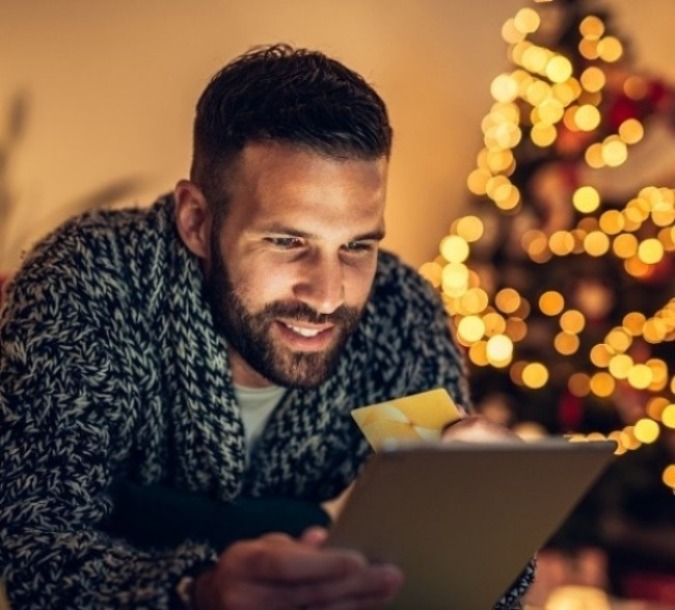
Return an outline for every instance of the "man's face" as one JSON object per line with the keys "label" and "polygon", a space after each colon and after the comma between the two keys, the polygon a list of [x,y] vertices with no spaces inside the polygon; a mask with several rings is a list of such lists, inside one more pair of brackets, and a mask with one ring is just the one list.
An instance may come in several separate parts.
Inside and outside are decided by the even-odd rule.
{"label": "man's face", "polygon": [[378,244],[384,234],[383,216],[386,186],[386,161],[335,160],[309,151],[275,143],[247,145],[225,187],[229,196],[224,222],[212,230],[208,273],[210,294],[216,320],[228,342],[234,382],[253,387],[274,383],[286,386],[311,387],[322,383],[331,373],[347,338],[356,326],[371,289],[376,267]]}

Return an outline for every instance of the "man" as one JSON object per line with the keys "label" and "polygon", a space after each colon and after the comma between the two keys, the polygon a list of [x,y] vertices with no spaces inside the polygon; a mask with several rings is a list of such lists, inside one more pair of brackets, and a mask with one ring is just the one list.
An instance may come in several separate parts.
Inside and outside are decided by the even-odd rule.
{"label": "man", "polygon": [[[8,288],[0,329],[1,569],[14,608],[30,608],[363,609],[380,607],[394,596],[404,578],[395,566],[371,565],[358,553],[322,547],[326,531],[313,527],[296,536],[264,523],[275,506],[315,506],[340,494],[354,478],[370,450],[349,416],[352,408],[438,387],[446,387],[458,404],[469,405],[460,359],[436,293],[416,274],[377,246],[384,235],[384,208],[391,130],[383,101],[359,75],[319,53],[276,46],[247,53],[216,74],[197,104],[191,176],[149,209],[90,214],[67,223],[37,246]],[[115,492],[120,482],[170,495],[165,540],[139,542],[114,518],[130,494]],[[215,544],[183,502],[186,497],[201,497],[222,518],[225,537]],[[235,510],[263,515],[252,537],[241,535]],[[500,607],[516,607],[530,579],[529,573],[502,601]],[[302,526],[322,522],[310,516]]]}

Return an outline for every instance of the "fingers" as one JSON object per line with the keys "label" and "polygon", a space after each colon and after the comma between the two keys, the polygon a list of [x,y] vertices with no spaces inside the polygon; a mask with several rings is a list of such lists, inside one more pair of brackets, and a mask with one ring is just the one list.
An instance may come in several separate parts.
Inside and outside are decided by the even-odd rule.
{"label": "fingers", "polygon": [[360,553],[347,550],[321,548],[327,532],[319,528],[310,528],[298,542],[282,534],[267,535],[255,540],[235,543],[222,554],[209,586],[216,603],[211,607],[223,610],[243,610],[264,608],[268,610],[296,610],[301,607],[315,610],[366,610],[380,607],[392,598],[403,582],[403,576],[396,567],[385,565],[370,565]]}
{"label": "fingers", "polygon": [[319,552],[316,545],[322,535],[317,531],[308,533],[308,543],[299,543],[284,535],[274,534],[264,536],[257,540],[234,544],[228,554],[227,567],[231,573],[237,573],[249,579],[281,584],[321,581],[341,578],[362,568],[367,565],[365,558],[358,553],[348,550],[332,549]]}
{"label": "fingers", "polygon": [[368,610],[382,607],[386,603],[391,601],[403,582],[402,573],[396,567],[383,565],[366,567],[342,578],[296,584],[284,583],[264,583],[247,581],[237,588],[236,595],[232,590],[228,596],[229,608],[246,609],[250,608],[270,610],[295,610],[299,608],[315,610]]}
{"label": "fingers", "polygon": [[519,441],[520,439],[513,431],[507,428],[493,422],[484,417],[476,416],[468,416],[450,424],[443,432],[442,438],[445,440],[457,440],[475,442],[504,441],[504,440]]}
{"label": "fingers", "polygon": [[307,529],[301,536],[299,540],[301,543],[313,548],[319,548],[324,544],[328,537],[328,533],[326,529],[318,526],[314,526]]}
{"label": "fingers", "polygon": [[372,565],[351,574],[344,578],[334,581],[299,586],[294,593],[295,599],[300,601],[302,607],[314,610],[366,610],[380,608],[393,599],[403,583],[403,573],[397,568],[390,565]]}

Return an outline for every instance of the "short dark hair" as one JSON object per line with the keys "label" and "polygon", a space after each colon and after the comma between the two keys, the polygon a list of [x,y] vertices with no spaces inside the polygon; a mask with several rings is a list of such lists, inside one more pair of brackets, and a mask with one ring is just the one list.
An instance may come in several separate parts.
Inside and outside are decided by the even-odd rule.
{"label": "short dark hair", "polygon": [[370,160],[390,156],[392,132],[384,102],[376,92],[362,77],[339,62],[317,51],[277,44],[253,49],[228,64],[213,77],[198,101],[194,126],[194,148],[190,179],[200,187],[210,202],[225,197],[222,188],[225,170],[247,144],[257,142],[280,142],[307,148],[329,157]]}

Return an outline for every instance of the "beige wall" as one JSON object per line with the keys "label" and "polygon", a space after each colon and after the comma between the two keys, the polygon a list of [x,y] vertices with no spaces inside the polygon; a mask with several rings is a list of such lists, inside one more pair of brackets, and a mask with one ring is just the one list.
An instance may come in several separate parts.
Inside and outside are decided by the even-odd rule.
{"label": "beige wall", "polygon": [[[0,268],[16,265],[19,250],[65,215],[71,203],[109,184],[128,181],[131,185],[121,201],[147,203],[185,174],[189,163],[190,127],[194,102],[209,76],[226,61],[251,45],[282,40],[323,49],[357,69],[373,82],[387,100],[396,131],[390,186],[387,245],[416,266],[435,255],[437,244],[464,201],[464,180],[479,147],[480,121],[489,103],[488,83],[507,63],[499,32],[502,22],[527,0],[209,0],[0,0],[0,136],[4,131],[12,98],[23,92],[28,109],[25,136],[12,148],[8,173],[0,172],[0,189],[9,189],[19,214],[1,218]],[[675,80],[673,24],[675,4],[670,0],[607,0],[624,32],[631,37],[641,64]]]}

